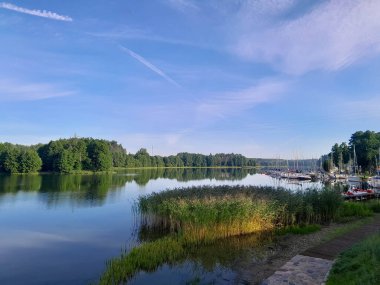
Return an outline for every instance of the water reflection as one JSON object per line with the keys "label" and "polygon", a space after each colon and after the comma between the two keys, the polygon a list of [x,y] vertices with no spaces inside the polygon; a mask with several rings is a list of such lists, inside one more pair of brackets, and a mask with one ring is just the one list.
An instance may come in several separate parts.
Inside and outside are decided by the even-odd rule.
{"label": "water reflection", "polygon": [[264,233],[260,234],[253,234],[227,238],[218,240],[211,244],[200,246],[195,246],[192,248],[188,248],[186,256],[184,258],[169,266],[161,266],[153,272],[139,272],[128,284],[138,285],[149,284],[221,284],[225,285],[233,283],[237,276],[237,270],[236,266],[238,261],[246,260],[254,258],[256,263],[262,262],[268,258],[272,250],[267,246],[272,243],[274,236],[270,233]]}
{"label": "water reflection", "polygon": [[[228,180],[233,181],[240,180],[244,178],[249,174],[253,174],[257,173],[255,169],[241,169],[237,168],[231,169],[203,168],[154,168],[150,169],[136,169],[134,172],[135,176],[130,176],[130,181],[135,181],[138,185],[143,186],[147,184],[150,180],[154,180],[159,178],[174,179],[181,182],[186,182],[194,180],[213,179],[219,181],[224,180]],[[131,170],[124,172],[127,174],[131,174]]]}
{"label": "water reflection", "polygon": [[0,175],[0,194],[5,193],[14,193],[18,191],[39,191],[41,188],[42,181],[42,177],[39,175]]}
{"label": "water reflection", "polygon": [[104,198],[109,190],[115,190],[121,187],[125,186],[125,184],[134,182],[141,186],[145,186],[149,181],[161,178],[174,179],[178,181],[185,182],[193,180],[213,179],[217,180],[227,180],[234,181],[242,179],[256,172],[252,169],[183,169],[143,169],[118,171],[117,173],[109,174],[79,175],[59,175],[55,174],[33,175],[0,175],[0,194],[7,193],[15,193],[19,191],[37,191],[42,193],[61,192],[69,192],[78,191],[84,194],[79,196],[88,199],[100,199]]}

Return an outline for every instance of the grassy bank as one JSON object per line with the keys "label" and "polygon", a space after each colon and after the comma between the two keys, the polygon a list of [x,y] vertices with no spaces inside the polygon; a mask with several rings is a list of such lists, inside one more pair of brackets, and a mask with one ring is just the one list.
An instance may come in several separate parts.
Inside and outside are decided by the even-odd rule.
{"label": "grassy bank", "polygon": [[341,254],[333,266],[326,284],[331,285],[369,284],[380,284],[380,233],[363,241]]}
{"label": "grassy bank", "polygon": [[171,264],[183,261],[192,256],[202,251],[205,246],[215,245],[222,241],[255,233],[296,234],[305,234],[317,231],[321,228],[320,224],[325,224],[334,220],[346,222],[359,218],[371,216],[378,205],[373,202],[367,204],[348,202],[343,202],[340,193],[328,189],[293,192],[280,188],[244,186],[219,186],[215,187],[205,186],[170,190],[141,197],[138,202],[137,211],[141,218],[141,228],[146,235],[155,237],[108,263],[106,271],[100,280],[100,284],[118,284],[131,278],[139,271],[154,271],[163,264]]}
{"label": "grassy bank", "polygon": [[323,238],[323,242],[328,241],[338,237],[341,236],[345,235],[359,228],[364,225],[369,223],[373,221],[373,217],[369,217],[361,218],[359,217],[354,220],[353,221],[352,216],[349,220],[349,222],[341,223],[339,227],[335,229]]}
{"label": "grassy bank", "polygon": [[100,281],[101,284],[117,284],[130,278],[140,270],[149,271],[155,270],[161,265],[165,263],[171,264],[175,261],[185,260],[190,254],[198,251],[202,246],[216,243],[224,238],[240,236],[255,233],[272,232],[276,229],[284,229],[285,232],[302,233],[312,232],[318,230],[319,226],[314,224],[328,223],[337,215],[339,206],[343,203],[338,192],[327,190],[320,191],[314,190],[294,193],[281,188],[263,187],[229,186],[219,186],[217,187],[196,187],[166,191],[141,197],[138,202],[138,211],[141,216],[142,228],[149,231],[167,233],[167,235],[154,241],[144,243],[127,254],[113,260],[107,264],[107,269]]}

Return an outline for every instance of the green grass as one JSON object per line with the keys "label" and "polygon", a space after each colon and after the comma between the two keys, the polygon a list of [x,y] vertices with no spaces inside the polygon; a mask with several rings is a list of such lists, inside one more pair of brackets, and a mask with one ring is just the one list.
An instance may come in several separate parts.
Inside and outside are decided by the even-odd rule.
{"label": "green grass", "polygon": [[339,256],[332,269],[328,278],[327,285],[352,285],[356,284],[367,285],[376,285],[380,284],[380,235],[378,234],[363,241],[344,252]]}
{"label": "green grass", "polygon": [[336,216],[337,221],[343,222],[351,220],[357,218],[362,218],[372,216],[374,211],[371,208],[368,203],[349,202],[345,202],[340,206]]}
{"label": "green grass", "polygon": [[378,199],[374,200],[370,200],[365,203],[366,206],[370,208],[373,212],[378,213],[380,213],[380,200]]}
{"label": "green grass", "polygon": [[357,219],[354,221],[350,220],[349,222],[342,225],[332,231],[326,235],[323,239],[323,241],[326,241],[331,240],[338,237],[346,234],[353,231],[353,230],[357,229],[362,226],[373,221],[373,217],[369,217],[365,218],[362,218],[358,220]]}

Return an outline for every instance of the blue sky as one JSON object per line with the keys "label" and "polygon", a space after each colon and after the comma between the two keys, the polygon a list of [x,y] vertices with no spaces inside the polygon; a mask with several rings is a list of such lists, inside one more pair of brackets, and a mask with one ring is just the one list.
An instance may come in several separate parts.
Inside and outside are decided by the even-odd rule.
{"label": "blue sky", "polygon": [[41,0],[0,2],[0,141],[29,144],[72,136],[105,138],[119,141],[132,154],[142,146],[156,154],[166,155],[184,151],[205,153],[230,152],[241,153],[249,157],[310,158],[326,153],[335,142],[347,141],[352,133],[358,130],[380,131],[380,2],[343,0],[329,1],[271,0],[144,0],[134,1],[88,0],[74,1]]}

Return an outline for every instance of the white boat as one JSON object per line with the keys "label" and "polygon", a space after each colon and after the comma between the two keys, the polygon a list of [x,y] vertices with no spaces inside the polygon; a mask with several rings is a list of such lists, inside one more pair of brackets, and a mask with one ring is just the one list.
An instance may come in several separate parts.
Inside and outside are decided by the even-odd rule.
{"label": "white boat", "polygon": [[346,180],[347,179],[347,175],[343,174],[336,174],[335,177],[335,179],[340,180]]}
{"label": "white boat", "polygon": [[357,183],[362,182],[362,178],[356,175],[352,175],[347,177],[348,182],[355,183]]}
{"label": "white boat", "polygon": [[376,188],[380,188],[380,176],[378,175],[373,177],[372,177],[370,181],[371,181],[370,184],[374,187]]}
{"label": "white boat", "polygon": [[312,177],[310,175],[301,173],[289,173],[288,178],[288,179],[299,180],[312,180]]}

